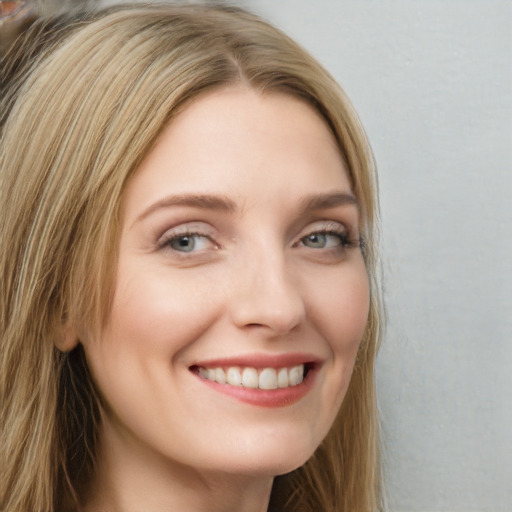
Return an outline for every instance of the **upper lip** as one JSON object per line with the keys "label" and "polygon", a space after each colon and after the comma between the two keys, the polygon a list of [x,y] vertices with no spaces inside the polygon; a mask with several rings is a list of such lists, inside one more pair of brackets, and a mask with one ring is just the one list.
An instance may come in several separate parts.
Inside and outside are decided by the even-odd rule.
{"label": "upper lip", "polygon": [[195,363],[190,367],[202,367],[206,368],[225,367],[252,367],[257,369],[262,368],[279,368],[296,366],[302,364],[318,364],[322,362],[322,358],[308,353],[298,353],[268,354],[256,353],[227,357],[202,360]]}

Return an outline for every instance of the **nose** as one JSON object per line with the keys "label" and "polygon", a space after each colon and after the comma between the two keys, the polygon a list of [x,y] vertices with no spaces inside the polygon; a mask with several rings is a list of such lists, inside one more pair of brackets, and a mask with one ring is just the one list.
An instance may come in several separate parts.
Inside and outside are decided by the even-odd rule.
{"label": "nose", "polygon": [[240,328],[258,328],[268,331],[269,335],[274,336],[289,333],[300,325],[304,321],[306,310],[299,284],[287,267],[284,255],[272,255],[267,252],[263,254],[251,254],[242,262],[233,282],[231,305],[231,315],[233,323]]}

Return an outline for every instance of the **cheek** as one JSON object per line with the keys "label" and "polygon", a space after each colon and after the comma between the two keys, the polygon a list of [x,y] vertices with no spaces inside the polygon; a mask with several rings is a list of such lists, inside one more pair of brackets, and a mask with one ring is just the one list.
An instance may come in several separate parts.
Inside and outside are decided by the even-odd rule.
{"label": "cheek", "polygon": [[161,273],[141,272],[121,267],[120,276],[128,276],[118,282],[109,321],[100,339],[84,339],[84,346],[92,373],[100,391],[113,408],[126,411],[130,409],[129,401],[145,403],[144,393],[153,393],[162,383],[176,378],[175,374],[169,371],[175,360],[179,359],[181,352],[200,337],[216,316],[215,301],[207,300],[209,294],[201,293],[199,286],[183,286],[178,276],[166,277]]}
{"label": "cheek", "polygon": [[198,338],[216,316],[215,302],[207,299],[211,296],[206,289],[175,274],[170,277],[164,272],[124,272],[134,277],[118,284],[111,314],[108,337],[116,344],[123,345],[130,350],[139,349],[145,352],[166,352],[171,356],[192,341]]}
{"label": "cheek", "polygon": [[324,293],[316,293],[316,307],[311,309],[314,313],[313,320],[318,331],[327,342],[330,355],[325,375],[330,377],[323,390],[325,403],[332,404],[327,409],[331,411],[331,421],[334,421],[334,417],[342,402],[349,384],[359,347],[364,333],[368,318],[370,300],[369,283],[364,263],[354,268],[344,269],[338,274],[334,275],[324,287]]}
{"label": "cheek", "polygon": [[368,317],[370,301],[369,282],[365,267],[361,264],[334,277],[325,285],[323,293],[319,293],[315,311],[319,321],[321,332],[328,341],[334,355],[355,356],[364,333]]}

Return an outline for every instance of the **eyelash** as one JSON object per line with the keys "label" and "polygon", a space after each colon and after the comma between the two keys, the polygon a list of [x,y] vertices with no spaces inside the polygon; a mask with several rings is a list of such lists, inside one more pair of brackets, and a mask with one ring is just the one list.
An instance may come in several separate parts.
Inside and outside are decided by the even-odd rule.
{"label": "eyelash", "polygon": [[[320,235],[333,236],[339,239],[340,243],[340,248],[343,249],[357,248],[358,247],[362,248],[362,241],[359,239],[350,239],[350,236],[348,232],[344,230],[339,230],[333,229],[329,227],[324,228],[316,229],[301,238],[297,244],[302,242],[309,237],[313,235]],[[333,248],[330,249],[335,251],[337,247]]]}
{"label": "eyelash", "polygon": [[[361,239],[350,239],[350,235],[347,231],[334,229],[328,226],[314,230],[302,237],[291,247],[298,247],[301,243],[303,247],[315,250],[331,251],[331,252],[360,247],[363,251],[363,243]],[[188,231],[183,233],[173,234],[169,234],[169,236],[164,236],[162,240],[158,243],[158,249],[171,251],[176,255],[186,258],[188,254],[196,252],[194,245],[190,251],[180,251],[173,247],[173,242],[187,238],[196,240],[200,238],[206,239],[213,245],[215,249],[219,248],[210,235],[203,232],[195,231]],[[328,247],[312,248],[307,246],[304,242],[310,236],[319,235],[332,236],[338,238],[340,243],[334,247]]]}
{"label": "eyelash", "polygon": [[167,249],[177,254],[181,254],[186,255],[189,251],[181,251],[177,250],[172,246],[173,242],[183,239],[187,238],[192,239],[202,238],[206,239],[211,243],[218,249],[218,245],[215,243],[210,235],[201,232],[191,231],[175,234],[171,234],[168,236],[164,236],[162,240],[158,244],[158,249]]}

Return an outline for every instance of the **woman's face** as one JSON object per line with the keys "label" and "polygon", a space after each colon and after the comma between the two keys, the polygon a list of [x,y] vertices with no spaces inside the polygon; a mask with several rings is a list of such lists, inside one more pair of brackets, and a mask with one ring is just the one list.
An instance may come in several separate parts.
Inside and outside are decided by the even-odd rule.
{"label": "woman's face", "polygon": [[345,394],[367,318],[369,303],[369,283],[358,241],[359,214],[342,158],[326,123],[312,107],[286,94],[260,94],[240,86],[210,92],[196,99],[170,124],[127,186],[122,205],[122,228],[115,295],[108,324],[100,339],[82,338],[91,370],[105,402],[103,439],[118,457],[146,457],[199,470],[248,475],[276,475],[295,469],[309,458],[330,429]]}

